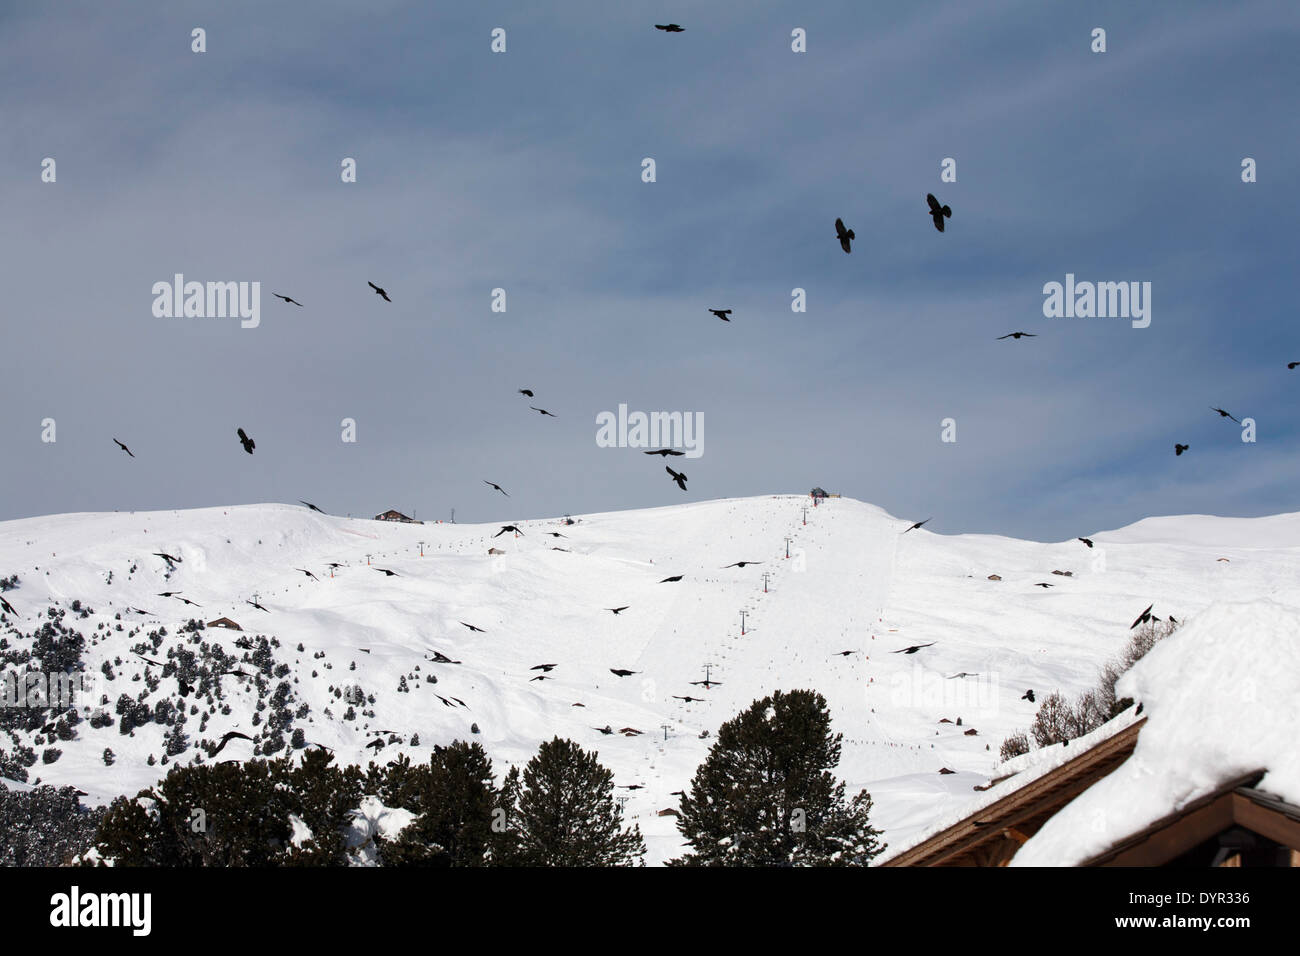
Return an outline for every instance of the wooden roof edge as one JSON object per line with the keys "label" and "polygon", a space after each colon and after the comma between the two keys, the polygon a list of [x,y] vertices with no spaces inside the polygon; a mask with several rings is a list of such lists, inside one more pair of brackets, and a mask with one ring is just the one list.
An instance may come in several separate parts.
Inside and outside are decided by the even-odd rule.
{"label": "wooden roof edge", "polygon": [[[925,860],[949,850],[964,839],[998,833],[1005,828],[998,823],[1010,824],[1009,818],[1038,792],[1055,790],[1077,775],[1081,775],[1126,748],[1131,752],[1141,728],[1148,721],[1145,716],[1099,741],[1069,760],[1029,780],[988,805],[880,863],[881,867],[915,865],[924,865]],[[1001,779],[1012,779],[1019,774],[1011,774]]]}
{"label": "wooden roof edge", "polygon": [[1154,834],[1224,797],[1243,790],[1251,790],[1267,771],[1263,769],[1257,769],[1231,779],[1210,792],[1159,818],[1141,829],[1114,843],[1107,849],[1079,863],[1081,867],[1100,866],[1144,842]]}

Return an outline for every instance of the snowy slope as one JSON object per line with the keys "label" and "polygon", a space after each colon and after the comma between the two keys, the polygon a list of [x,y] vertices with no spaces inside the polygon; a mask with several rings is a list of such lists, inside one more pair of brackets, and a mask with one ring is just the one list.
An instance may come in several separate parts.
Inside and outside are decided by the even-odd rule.
{"label": "snowy slope", "polygon": [[[656,816],[689,781],[712,741],[699,737],[772,689],[812,687],[826,696],[845,743],[840,775],[875,798],[874,820],[900,845],[971,800],[993,770],[1002,737],[1029,724],[1036,706],[1019,699],[1026,689],[1075,693],[1093,685],[1098,665],[1125,645],[1133,617],[1154,600],[1157,613],[1187,619],[1214,601],[1266,599],[1300,609],[1300,514],[1253,519],[1161,518],[1094,535],[1092,550],[1077,541],[1049,544],[980,535],[939,536],[924,530],[899,535],[909,524],[865,503],[839,498],[813,509],[805,496],[771,496],[579,517],[576,524],[511,518],[525,536],[495,535],[500,525],[407,525],[323,516],[297,506],[257,505],[180,512],[61,515],[0,523],[0,576],[18,573],[22,585],[4,595],[18,609],[20,630],[32,631],[50,603],[80,600],[96,612],[86,620],[64,619],[90,639],[99,622],[144,628],[133,639],[117,631],[86,650],[85,659],[96,671],[105,658],[123,660],[107,693],[137,695],[146,666],[129,649],[160,624],[169,630],[156,658],[185,639],[176,629],[191,617],[232,617],[250,633],[276,637],[296,697],[311,713],[294,724],[346,762],[388,762],[400,751],[422,760],[435,743],[474,738],[486,747],[498,773],[531,757],[539,742],[559,734],[597,750],[628,798],[627,810],[646,834],[650,864],[675,856],[681,843],[672,818]],[[57,762],[30,768],[43,782],[74,784],[100,800],[150,785],[165,769],[144,762],[162,754],[163,727],[150,724],[129,737],[82,723]],[[232,713],[215,715],[202,735],[190,720],[191,743],[235,729],[253,735],[255,696],[244,681],[221,679]],[[374,716],[343,721],[346,705],[329,690],[354,683],[375,696]],[[234,633],[209,628],[201,637],[239,656]],[[403,743],[365,750],[378,729],[394,732]],[[250,744],[235,739],[221,756],[247,757]],[[202,606],[198,611],[157,593],[173,589]],[[178,699],[175,679],[163,679],[156,694]],[[640,729],[640,736],[602,735],[606,727]],[[546,681],[531,681],[542,663],[557,664]],[[172,573],[154,551],[183,558]],[[700,688],[706,663],[719,686]],[[764,562],[741,569],[722,567],[740,559]],[[105,746],[118,755],[112,768],[101,762]],[[935,641],[914,655],[889,652]],[[270,614],[243,603],[255,594]],[[433,663],[435,650],[460,664]],[[620,679],[609,668],[637,671]]]}

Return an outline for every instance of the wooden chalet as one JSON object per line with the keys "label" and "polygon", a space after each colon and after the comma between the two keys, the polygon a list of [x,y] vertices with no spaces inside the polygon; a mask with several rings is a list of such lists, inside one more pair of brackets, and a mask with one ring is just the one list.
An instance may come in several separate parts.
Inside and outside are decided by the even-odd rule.
{"label": "wooden chalet", "polygon": [[242,627],[238,623],[227,617],[222,617],[206,623],[206,628],[222,628],[239,631],[242,631]]}
{"label": "wooden chalet", "polygon": [[[1256,788],[1266,769],[1261,769],[1223,783],[1212,792],[1130,834],[1081,864],[1085,866],[1191,867],[1300,866],[1300,807]],[[1026,782],[958,822],[881,862],[880,866],[1005,866],[1041,827],[1072,800],[1125,762],[1134,751],[1145,717],[1097,741],[1067,761],[1037,776],[1026,770]],[[1015,774],[992,780],[985,791],[1019,775]]]}
{"label": "wooden chalet", "polygon": [[423,524],[423,522],[407,516],[396,510],[391,509],[381,514],[376,515],[374,520],[389,521],[394,521],[404,523]]}

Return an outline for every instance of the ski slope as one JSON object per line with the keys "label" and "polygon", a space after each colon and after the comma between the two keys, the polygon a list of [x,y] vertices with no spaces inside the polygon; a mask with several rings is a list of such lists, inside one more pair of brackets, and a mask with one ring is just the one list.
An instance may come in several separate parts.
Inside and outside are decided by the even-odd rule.
{"label": "ski slope", "polygon": [[[294,705],[310,708],[294,725],[345,762],[385,763],[401,752],[425,760],[432,746],[459,738],[480,741],[500,776],[555,734],[580,742],[612,769],[628,816],[641,826],[652,865],[682,852],[674,817],[657,813],[675,806],[723,721],[771,690],[810,687],[825,695],[844,743],[840,772],[851,792],[867,787],[887,843],[901,845],[971,800],[995,768],[1002,738],[1030,723],[1037,705],[1021,699],[1026,689],[1074,694],[1093,686],[1098,667],[1126,644],[1132,619],[1152,601],[1157,615],[1192,618],[1213,602],[1267,600],[1300,608],[1300,513],[1245,520],[1197,516],[1148,519],[1116,531],[1087,534],[1096,544],[1030,542],[994,536],[900,532],[911,523],[854,499],[831,499],[815,509],[806,496],[778,495],[577,517],[574,524],[500,516],[525,533],[496,535],[501,525],[411,525],[321,515],[297,506],[270,504],[171,512],[58,515],[0,523],[0,576],[17,573],[22,583],[4,595],[19,613],[4,628],[31,632],[50,604],[79,600],[95,611],[87,619],[65,618],[87,637],[86,664],[120,660],[105,693],[138,695],[148,666],[130,649],[161,624],[169,632],[153,658],[184,642],[180,624],[229,616],[251,634],[278,638],[277,661],[288,665]],[[83,722],[57,762],[30,767],[31,780],[79,786],[96,802],[147,787],[167,771],[145,761],[162,755],[163,726],[148,724],[123,737],[115,724],[98,730]],[[256,736],[252,684],[227,676],[220,685],[232,712],[186,724],[191,744],[236,730]],[[373,714],[348,721],[336,690],[356,683],[374,697]],[[201,638],[238,656],[237,632],[209,628]],[[176,679],[164,678],[146,701],[179,697]],[[249,741],[233,740],[220,758],[251,756]],[[401,742],[367,750],[379,730]],[[157,595],[176,590],[202,608]],[[154,551],[182,558],[172,571]],[[118,757],[112,768],[101,761],[106,746]],[[890,652],[933,642],[913,654]],[[255,596],[269,614],[244,603]]]}

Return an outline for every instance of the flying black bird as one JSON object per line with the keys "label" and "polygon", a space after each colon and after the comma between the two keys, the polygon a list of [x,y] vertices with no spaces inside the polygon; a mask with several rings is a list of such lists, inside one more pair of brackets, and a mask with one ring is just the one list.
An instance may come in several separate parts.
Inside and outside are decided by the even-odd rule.
{"label": "flying black bird", "polygon": [[615,615],[619,614],[622,610],[626,610],[630,606],[623,606],[616,608],[604,608],[610,611]]}
{"label": "flying black bird", "polygon": [[386,569],[376,567],[374,570],[381,572],[390,577],[393,576],[400,576],[397,572]]}
{"label": "flying black bird", "polygon": [[327,563],[327,567],[334,569],[338,569],[344,566],[339,563],[335,562]]}
{"label": "flying black bird", "polygon": [[517,535],[523,535],[524,533],[514,525],[510,525],[502,526],[500,531],[496,534],[492,536],[495,538],[507,532],[513,532]]}
{"label": "flying black bird", "polygon": [[111,439],[124,451],[131,457],[133,458],[135,457],[128,447],[124,444],[115,438]]}
{"label": "flying black bird", "polygon": [[273,296],[281,299],[287,303],[296,305],[302,307],[301,303],[288,296],[287,296],[272,292]]}
{"label": "flying black bird", "polygon": [[254,453],[255,443],[244,431],[242,427],[237,429],[238,436],[243,449],[250,455]]}
{"label": "flying black bird", "polygon": [[662,457],[675,456],[679,457],[684,455],[685,453],[681,451],[670,449],[660,449],[656,450],[645,451],[644,454],[649,455],[659,455]]}
{"label": "flying black bird", "polygon": [[846,657],[859,652],[855,650],[845,650],[847,651],[837,652],[831,656],[844,656]]}
{"label": "flying black bird", "polygon": [[1053,584],[1040,582],[1034,585],[1044,588],[1049,588],[1053,586]]}
{"label": "flying black bird", "polygon": [[681,581],[685,575],[674,575],[661,580],[661,581],[657,583],[673,583]]}
{"label": "flying black bird", "polygon": [[543,681],[553,679],[543,674],[534,677],[529,680],[531,681]]}
{"label": "flying black bird", "polygon": [[602,728],[591,728],[597,730],[605,735],[612,735],[614,732],[611,725],[607,725]]}
{"label": "flying black bird", "polygon": [[435,650],[432,660],[437,663],[456,664],[461,664],[461,661],[453,660],[439,652]]}
{"label": "flying black bird", "polygon": [[172,564],[183,563],[182,559],[163,553],[154,553],[154,556],[157,556]]}
{"label": "flying black bird", "polygon": [[1022,694],[1021,700],[1027,700],[1032,703],[1036,702],[1035,694],[1033,690],[1029,688],[1023,696]]}
{"label": "flying black bird", "polygon": [[936,229],[942,233],[944,230],[944,217],[951,218],[952,212],[949,206],[940,204],[933,194],[927,194],[927,201],[931,217]]}
{"label": "flying black bird", "polygon": [[1023,332],[1013,332],[996,338],[998,340],[1002,340],[1008,338],[1018,339],[1022,337],[1036,337],[1038,334]]}
{"label": "flying black bird", "polygon": [[268,609],[267,609],[259,603],[255,601],[250,600],[246,600],[246,604],[250,605],[265,612],[269,613]]}
{"label": "flying black bird", "polygon": [[1151,611],[1154,605],[1152,604],[1140,614],[1130,627],[1130,630],[1134,629],[1141,624],[1151,620]]}
{"label": "flying black bird", "polygon": [[674,482],[684,491],[687,490],[686,486],[687,476],[683,473],[679,473],[666,466],[666,470],[669,474]]}
{"label": "flying black bird", "polygon": [[232,675],[242,677],[249,677],[250,675],[241,669],[237,669],[231,670],[218,671],[218,676],[223,676]]}
{"label": "flying black bird", "polygon": [[544,409],[538,408],[534,406],[528,406],[533,410],[538,411],[542,416],[559,417]]}
{"label": "flying black bird", "polygon": [[1175,443],[1175,452],[1176,456],[1181,456],[1189,447],[1189,445]]}
{"label": "flying black bird", "polygon": [[677,33],[684,32],[685,29],[674,23],[672,23],[665,25],[656,24],[655,29],[665,32],[672,33]]}
{"label": "flying black bird", "polygon": [[905,534],[912,530],[915,530],[920,528],[930,520],[933,520],[929,518],[924,520],[916,523],[911,526],[901,534]]}
{"label": "flying black bird", "polygon": [[225,734],[216,748],[212,752],[210,756],[214,757],[233,739],[243,739],[252,741],[252,738],[239,732],[232,731]]}
{"label": "flying black bird", "polygon": [[540,670],[548,673],[559,665],[553,664],[544,664],[531,667],[530,670]]}
{"label": "flying black bird", "polygon": [[559,538],[562,537],[568,537],[558,532],[547,532],[545,533],[550,535],[550,536]]}
{"label": "flying black bird", "polygon": [[709,309],[707,310],[723,321],[730,322],[729,315],[732,314],[733,309],[718,310],[720,309]]}
{"label": "flying black bird", "polygon": [[674,699],[678,699],[688,703],[693,702],[702,702],[703,699],[694,698],[690,696],[685,696],[671,695]]}
{"label": "flying black bird", "polygon": [[185,597],[178,597],[177,599],[190,606],[199,607],[203,607]]}
{"label": "flying black bird", "polygon": [[500,492],[504,495],[509,496],[500,486],[496,484],[486,480],[483,482],[488,484],[496,490]]}
{"label": "flying black bird", "polygon": [[172,597],[182,593],[178,591],[173,592],[159,592],[158,596],[168,597]]}
{"label": "flying black bird", "polygon": [[552,550],[570,553],[570,549],[567,549],[556,546],[557,547],[552,547]]}
{"label": "flying black bird", "polygon": [[695,686],[704,686],[707,690],[712,686],[720,686],[721,682],[713,681],[706,679],[707,680],[691,682],[690,683]]}
{"label": "flying black bird", "polygon": [[1295,362],[1289,362],[1287,366],[1288,369],[1294,369],[1300,366],[1300,360]]}
{"label": "flying black bird", "polygon": [[913,654],[925,647],[931,646],[938,642],[932,642],[922,645],[915,645],[905,648],[892,651],[890,653],[900,653]]}
{"label": "flying black bird", "polygon": [[392,302],[385,290],[379,287],[372,282],[368,281],[368,285],[380,296],[387,302]]}
{"label": "flying black bird", "polygon": [[165,666],[164,662],[159,662],[145,657],[137,652],[136,655],[146,662],[155,666]]}
{"label": "flying black bird", "polygon": [[624,789],[635,790],[642,789],[645,785],[637,784],[632,785],[617,785],[619,788]]}
{"label": "flying black bird", "polygon": [[764,562],[754,561],[738,561],[731,565],[726,566],[722,569],[727,569],[733,567],[743,568],[750,564],[759,564]]}
{"label": "flying black bird", "polygon": [[610,672],[620,677],[630,676],[639,672],[632,671],[624,669],[610,669]]}
{"label": "flying black bird", "polygon": [[134,607],[129,605],[128,610],[134,613],[146,616],[150,613]]}
{"label": "flying black bird", "polygon": [[845,229],[842,219],[837,218],[835,223],[836,233],[843,251],[846,253],[851,253],[851,241],[856,238],[854,231]]}
{"label": "flying black bird", "polygon": [[1212,407],[1212,410],[1218,413],[1222,417],[1227,418],[1239,424],[1241,424],[1239,420],[1237,419],[1228,412],[1220,408]]}
{"label": "flying black bird", "polygon": [[976,676],[980,676],[976,673],[964,672],[960,672],[944,679],[956,679],[969,677]]}
{"label": "flying black bird", "polygon": [[310,509],[316,512],[324,514],[324,512],[320,508],[313,504],[304,500],[299,499],[301,503],[308,507]]}
{"label": "flying black bird", "polygon": [[308,570],[304,569],[300,569],[294,568],[313,580],[319,580],[315,575]]}
{"label": "flying black bird", "polygon": [[1087,538],[1080,537],[1076,539],[1083,543],[1089,548],[1093,548],[1094,544],[1092,540]]}
{"label": "flying black bird", "polygon": [[534,392],[529,389],[519,389],[518,391],[519,393],[528,397],[534,397]]}
{"label": "flying black bird", "polygon": [[485,632],[484,629],[475,626],[464,622],[459,622],[464,626],[474,632]]}
{"label": "flying black bird", "polygon": [[464,701],[451,695],[451,699],[461,706],[467,708],[467,706]]}

